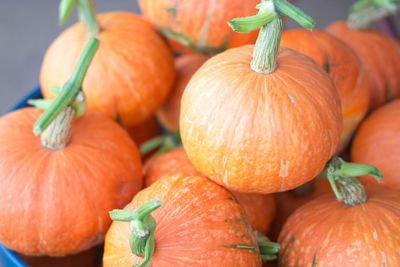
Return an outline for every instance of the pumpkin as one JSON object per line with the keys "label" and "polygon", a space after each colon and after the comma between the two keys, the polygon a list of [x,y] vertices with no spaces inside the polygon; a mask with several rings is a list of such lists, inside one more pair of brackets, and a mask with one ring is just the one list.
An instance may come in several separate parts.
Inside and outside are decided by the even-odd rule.
{"label": "pumpkin", "polygon": [[371,96],[370,107],[374,109],[395,98],[400,97],[400,77],[398,74],[400,71],[400,67],[398,63],[400,59],[400,44],[393,38],[371,30],[367,30],[368,26],[375,19],[385,16],[392,11],[386,10],[392,5],[396,11],[396,4],[383,1],[369,4],[365,1],[360,1],[353,6],[347,22],[339,21],[327,26],[326,31],[342,40],[352,48],[359,58],[366,72],[370,84]]}
{"label": "pumpkin", "polygon": [[62,257],[31,257],[20,254],[18,256],[30,267],[55,267],[53,266],[62,267],[72,267],[70,266],[79,267],[95,267],[99,266],[98,257],[98,252],[99,254],[98,248],[93,248],[86,251],[73,255]]}
{"label": "pumpkin", "polygon": [[369,176],[363,177],[362,182],[371,183],[375,186],[382,186],[394,190],[400,191],[400,176],[399,178],[400,168],[399,164],[400,156],[400,145],[399,141],[400,131],[400,100],[395,100],[376,110],[363,121],[355,136],[351,149],[351,158],[353,162],[372,164],[382,171],[385,178],[379,184]]}
{"label": "pumpkin", "polygon": [[[131,202],[125,207],[125,211],[132,211],[145,204],[151,204],[151,200],[157,199],[162,206],[152,212],[145,225],[145,229],[149,229],[145,238],[154,238],[153,247],[154,253],[150,258],[145,259],[150,261],[148,266],[261,266],[261,258],[258,251],[258,246],[246,216],[242,208],[228,191],[204,177],[194,176],[177,175],[164,178],[138,193]],[[103,267],[118,266],[130,266],[141,263],[143,258],[132,253],[130,245],[130,237],[132,232],[131,240],[135,240],[135,234],[131,231],[136,230],[139,221],[127,222],[114,221],[107,233],[103,261]],[[155,222],[155,231],[153,225],[150,225],[151,220]],[[133,243],[133,248],[137,249],[137,243]]]}
{"label": "pumpkin", "polygon": [[274,194],[274,197],[276,201],[276,206],[277,212],[274,220],[272,223],[268,236],[273,240],[277,239],[282,228],[287,219],[295,210],[314,199],[322,195],[331,192],[329,184],[325,179],[315,179],[293,190],[287,192],[283,192]]}
{"label": "pumpkin", "polygon": [[[140,189],[142,184],[140,156],[136,147],[125,130],[105,115],[97,111],[90,110],[74,121],[75,110],[70,101],[79,102],[76,96],[79,92],[83,78],[90,61],[98,46],[98,41],[91,39],[86,47],[72,76],[64,86],[58,96],[44,112],[35,108],[24,108],[0,117],[0,193],[3,197],[0,202],[0,242],[7,247],[20,253],[31,256],[62,256],[83,251],[102,243],[111,221],[108,215],[109,210],[125,206]],[[41,137],[32,134],[32,129]]]}
{"label": "pumpkin", "polygon": [[[192,0],[179,1],[171,0],[139,0],[138,2],[144,16],[149,19],[162,34],[168,38],[198,52],[208,52],[215,53],[223,51],[229,48],[240,46],[245,44],[254,43],[257,37],[257,32],[253,32],[246,34],[239,34],[232,31],[225,22],[236,17],[241,17],[251,15],[256,10],[255,7],[259,2],[259,0],[229,0],[221,0],[217,1],[211,0],[198,1]],[[182,52],[182,49],[177,50]]]}
{"label": "pumpkin", "polygon": [[279,257],[279,266],[384,266],[400,266],[400,257],[398,249],[400,245],[400,196],[397,192],[372,188],[368,191],[368,200],[359,190],[356,186],[349,185],[348,194],[349,198],[358,198],[355,204],[351,200],[345,204],[336,200],[333,194],[323,196],[308,203],[297,210],[290,216],[283,228],[278,240],[281,245],[281,249]]}
{"label": "pumpkin", "polygon": [[[325,164],[335,151],[339,141],[342,125],[342,117],[339,97],[329,76],[319,65],[309,58],[289,48],[279,48],[279,40],[283,25],[281,13],[276,14],[274,10],[281,6],[276,5],[275,9],[271,11],[272,22],[262,28],[255,46],[249,45],[231,49],[217,55],[206,62],[192,77],[182,96],[180,120],[180,130],[183,146],[190,160],[196,169],[214,181],[234,191],[250,193],[271,193],[285,191],[298,187],[315,177],[324,168]],[[230,22],[237,31],[246,27],[247,23],[241,24],[240,20]],[[268,17],[268,2],[261,2],[263,13],[258,15]],[[285,8],[292,9],[292,4],[279,0],[280,5],[284,3]],[[309,22],[305,27],[312,28],[313,23]],[[305,13],[302,17],[308,21]]]}
{"label": "pumpkin", "polygon": [[[158,157],[154,156],[145,162],[143,170],[143,175],[145,186],[147,187],[162,178],[177,174],[182,174],[200,176],[202,175],[193,166],[189,160],[183,148],[177,148],[167,153],[163,154]],[[252,194],[236,192],[231,192],[243,207],[249,219],[251,225],[253,229],[265,234],[267,233],[273,219],[274,219],[276,210],[275,205],[275,201],[272,195]]]}
{"label": "pumpkin", "polygon": [[367,78],[357,57],[350,47],[341,41],[329,34],[316,30],[311,32],[304,29],[296,29],[283,32],[281,41],[281,45],[294,49],[312,58],[322,67],[323,67],[332,79],[340,97],[342,107],[343,121],[343,129],[337,153],[341,153],[348,146],[353,135],[358,125],[367,113],[370,99],[369,83]]}
{"label": "pumpkin", "polygon": [[175,84],[163,106],[158,110],[156,114],[158,119],[163,126],[168,130],[174,132],[179,130],[179,123],[180,105],[181,97],[189,81],[192,76],[197,70],[209,57],[205,55],[199,54],[194,54],[178,57],[175,61],[175,66],[177,75]]}
{"label": "pumpkin", "polygon": [[126,129],[131,137],[134,141],[137,146],[139,147],[144,143],[161,134],[160,128],[156,119],[155,115],[135,126]]}
{"label": "pumpkin", "polygon": [[[137,15],[125,12],[112,12],[103,14],[97,15],[99,34],[94,34],[101,42],[100,47],[85,78],[82,88],[86,97],[88,107],[102,112],[121,123],[124,127],[131,127],[150,118],[155,111],[162,105],[174,83],[175,75],[173,64],[173,55],[168,46],[149,22]],[[70,75],[83,47],[89,38],[85,33],[85,24],[78,23],[65,30],[51,45],[45,54],[40,73],[40,83],[44,97],[50,99],[56,97],[51,91],[51,86],[60,86],[67,80]],[[84,0],[84,2],[91,2],[91,0]]]}

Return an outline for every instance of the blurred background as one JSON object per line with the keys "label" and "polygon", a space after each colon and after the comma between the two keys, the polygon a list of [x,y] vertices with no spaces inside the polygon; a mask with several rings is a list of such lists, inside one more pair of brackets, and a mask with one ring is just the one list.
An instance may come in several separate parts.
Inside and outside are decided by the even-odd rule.
{"label": "blurred background", "polygon": [[[64,29],[77,21],[76,10],[72,11],[72,15],[64,27],[58,27],[58,0],[36,0],[32,1],[22,0],[0,0],[0,115],[5,113],[20,99],[38,85],[38,80],[40,69],[42,59],[47,48],[58,35]],[[330,23],[336,20],[346,19],[348,9],[356,0],[296,0],[296,5],[312,17],[317,21],[316,28],[322,29]],[[136,0],[95,0],[96,7],[98,12],[121,10],[140,13]],[[289,28],[298,27],[294,22],[289,21],[286,27]]]}

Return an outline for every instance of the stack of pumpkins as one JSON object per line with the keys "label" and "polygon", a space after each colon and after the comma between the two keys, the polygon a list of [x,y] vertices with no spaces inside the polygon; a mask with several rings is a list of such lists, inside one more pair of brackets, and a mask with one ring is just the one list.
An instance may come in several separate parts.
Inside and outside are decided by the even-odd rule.
{"label": "stack of pumpkins", "polygon": [[[40,78],[44,99],[29,101],[34,106],[9,113],[0,120],[0,242],[18,253],[32,266],[96,266],[97,248],[105,242],[102,266],[262,266],[263,262],[274,261],[280,266],[400,266],[400,164],[400,99],[400,48],[400,44],[390,37],[365,29],[375,18],[394,12],[397,2],[393,0],[381,5],[372,0],[361,0],[354,5],[347,22],[335,22],[324,31],[313,30],[314,21],[286,0],[207,0],[201,1],[139,0],[144,18],[124,11],[97,15],[92,0],[62,0],[60,6],[60,22],[65,23],[74,5],[78,7],[80,22],[64,31],[50,46],[44,58]],[[292,19],[305,28],[282,32],[284,16]],[[334,155],[349,152],[354,163],[348,163]],[[180,136],[183,147],[171,137]],[[365,187],[356,180],[359,175]],[[279,243],[271,242],[266,235]]]}

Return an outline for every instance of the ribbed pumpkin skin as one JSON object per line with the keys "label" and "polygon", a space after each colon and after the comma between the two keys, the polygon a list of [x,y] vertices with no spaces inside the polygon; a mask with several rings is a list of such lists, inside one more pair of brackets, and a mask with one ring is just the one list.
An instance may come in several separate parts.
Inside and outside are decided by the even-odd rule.
{"label": "ribbed pumpkin skin", "polygon": [[[203,175],[195,169],[189,160],[183,148],[177,148],[158,157],[153,157],[146,161],[144,165],[143,177],[146,188],[158,180],[172,175],[181,174],[199,176]],[[232,192],[235,198],[237,199],[244,209],[249,219],[251,225],[253,229],[265,234],[267,233],[274,218],[276,213],[275,200],[272,195],[252,194],[246,193]]]}
{"label": "ribbed pumpkin skin", "polygon": [[[146,202],[156,198],[162,202],[162,206],[152,213],[157,225],[154,235],[155,243],[155,252],[148,267],[161,266],[191,266],[195,267],[212,266],[261,266],[261,259],[258,253],[258,247],[249,224],[242,208],[228,191],[204,177],[194,176],[177,175],[162,179],[138,193],[132,201],[125,209],[135,209]],[[132,253],[129,246],[129,238],[131,231],[130,222],[113,222],[106,236],[103,267],[119,266],[130,266],[143,260]],[[228,247],[238,244],[247,245],[255,249],[240,249]]]}
{"label": "ribbed pumpkin skin", "polygon": [[379,169],[385,177],[379,184],[372,176],[364,176],[361,181],[374,184],[374,186],[382,186],[393,190],[400,191],[400,138],[400,100],[395,100],[376,110],[368,117],[362,123],[355,136],[351,149],[351,158],[353,162],[371,164]]}
{"label": "ribbed pumpkin skin", "polygon": [[367,193],[369,198],[365,204],[350,207],[346,207],[342,202],[338,202],[333,194],[323,196],[301,207],[287,220],[278,240],[281,245],[279,260],[279,266],[372,266],[400,266],[400,195],[396,192],[385,190],[377,191],[376,189]]}
{"label": "ribbed pumpkin skin", "polygon": [[19,254],[18,257],[22,259],[29,267],[72,267],[70,266],[77,267],[99,267],[98,256],[99,252],[97,248],[92,248],[92,249],[76,254],[63,257],[30,257]]}
{"label": "ribbed pumpkin skin", "polygon": [[257,13],[256,6],[261,1],[257,0],[205,0],[201,1],[189,0],[139,0],[138,2],[143,14],[167,37],[176,41],[199,52],[220,52],[228,48],[237,47],[246,44],[254,43],[257,37],[258,31],[254,31],[249,33],[244,34],[235,32],[228,26],[227,21],[237,17],[251,16]]}
{"label": "ribbed pumpkin skin", "polygon": [[330,34],[316,30],[310,31],[303,29],[296,29],[283,32],[281,41],[281,45],[294,49],[310,57],[326,70],[333,81],[341,100],[343,119],[343,129],[337,153],[341,153],[349,144],[352,136],[356,129],[368,110],[370,95],[369,83],[359,60],[350,47]]}
{"label": "ribbed pumpkin skin", "polygon": [[308,57],[288,48],[281,48],[278,58],[278,68],[272,75],[259,74],[251,70],[249,65],[252,58],[253,45],[228,50],[208,60],[194,75],[186,88],[182,97],[180,120],[180,131],[184,148],[196,169],[214,181],[232,190],[241,192],[270,193],[290,190],[312,179],[323,169],[327,161],[335,151],[341,134],[342,118],[339,97],[331,80],[324,70]]}
{"label": "ribbed pumpkin skin", "polygon": [[330,186],[328,181],[324,179],[315,179],[309,182],[312,190],[309,194],[304,195],[299,195],[293,191],[284,192],[273,194],[276,201],[277,212],[274,221],[272,222],[271,229],[268,235],[273,241],[277,239],[282,228],[289,216],[297,209],[307,203],[324,194],[329,193],[333,194]]}
{"label": "ribbed pumpkin skin", "polygon": [[[134,126],[148,118],[162,105],[174,83],[175,75],[173,64],[173,56],[168,46],[150,23],[138,16],[130,13],[118,12],[99,14],[98,19],[102,31],[97,37],[100,41],[100,46],[93,59],[82,86],[89,108],[101,111],[112,118],[117,119],[126,127]],[[52,86],[60,86],[69,78],[76,63],[88,39],[85,35],[83,25],[78,23],[64,31],[51,45],[47,51],[43,62],[40,77],[42,92],[45,98],[55,98],[54,94],[49,91]]]}
{"label": "ribbed pumpkin skin", "polygon": [[395,98],[400,97],[400,64],[397,63],[400,61],[400,44],[389,37],[374,31],[358,31],[349,29],[344,22],[336,22],[327,27],[326,31],[342,40],[353,49],[359,58],[366,72],[370,85],[371,95],[370,108],[374,109]]}
{"label": "ribbed pumpkin skin", "polygon": [[39,256],[43,255],[60,256],[80,252],[103,242],[105,234],[111,222],[107,211],[125,206],[140,189],[142,185],[140,156],[135,145],[131,140],[125,130],[103,114],[93,111],[89,111],[73,123],[70,143],[64,149],[52,151],[42,147],[40,138],[32,133],[33,125],[42,112],[33,108],[25,108],[5,115],[0,120],[0,195],[4,196],[0,202],[0,242],[9,248],[25,255]]}
{"label": "ribbed pumpkin skin", "polygon": [[192,76],[203,63],[210,58],[209,56],[200,54],[192,54],[179,57],[175,61],[175,66],[177,75],[176,82],[167,99],[161,108],[157,112],[157,117],[160,122],[164,127],[170,131],[179,131],[179,121],[180,107],[181,97],[189,81]]}

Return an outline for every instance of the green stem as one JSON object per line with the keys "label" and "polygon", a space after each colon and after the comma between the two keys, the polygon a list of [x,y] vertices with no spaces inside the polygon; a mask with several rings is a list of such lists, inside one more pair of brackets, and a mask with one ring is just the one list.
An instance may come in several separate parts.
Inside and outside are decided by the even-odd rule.
{"label": "green stem", "polygon": [[400,1],[398,0],[360,0],[354,4],[351,8],[349,16],[347,20],[347,24],[349,28],[356,30],[363,30],[369,27],[369,25],[376,21],[396,12]]}
{"label": "green stem", "polygon": [[146,267],[150,262],[152,256],[154,252],[155,245],[154,238],[154,233],[156,226],[155,219],[151,216],[151,212],[162,206],[162,203],[158,199],[153,199],[145,203],[136,210],[114,210],[110,212],[111,219],[115,221],[119,221],[130,222],[131,227],[132,231],[129,242],[132,253],[140,257],[144,257],[143,261],[138,265],[133,265],[140,267]]}
{"label": "green stem", "polygon": [[59,24],[62,25],[66,22],[72,9],[75,3],[78,7],[78,13],[80,22],[84,25],[87,38],[88,37],[94,37],[98,35],[100,31],[100,28],[96,16],[96,12],[93,0],[61,0],[59,8]]}
{"label": "green stem", "polygon": [[281,35],[283,28],[283,14],[293,19],[302,26],[310,30],[314,27],[314,23],[313,19],[285,0],[261,0],[261,4],[257,5],[259,11],[257,15],[251,17],[234,19],[228,22],[228,25],[235,31],[245,33],[256,29],[261,28],[260,32],[253,51],[253,59],[251,63],[251,69],[257,73],[268,74],[273,73],[277,67],[277,59],[279,50]]}
{"label": "green stem", "polygon": [[180,136],[179,132],[169,132],[161,136],[156,137],[150,140],[143,144],[140,148],[140,153],[143,155],[157,148],[159,148],[156,154],[158,156],[168,152],[182,145]]}
{"label": "green stem", "polygon": [[82,85],[83,79],[85,75],[89,65],[94,55],[97,50],[99,43],[98,39],[92,38],[87,44],[77,64],[71,77],[62,87],[57,97],[34,124],[33,131],[35,135],[41,134],[50,124],[61,111],[68,105],[72,104],[80,90]]}
{"label": "green stem", "polygon": [[272,242],[265,236],[261,233],[257,231],[253,231],[256,238],[257,244],[258,242],[259,251],[261,255],[263,262],[273,261],[273,260],[277,259],[277,253],[279,253],[280,247],[279,243]]}
{"label": "green stem", "polygon": [[[334,156],[326,165],[325,169],[318,177],[326,176],[329,181],[338,201],[344,201],[346,205],[351,206],[359,204],[364,203],[367,199],[364,188],[357,180],[354,176],[373,175],[379,182],[383,177],[382,173],[378,169],[371,165],[365,164],[350,163],[343,161],[340,157]],[[335,184],[338,183],[340,188],[339,192],[338,186]]]}

